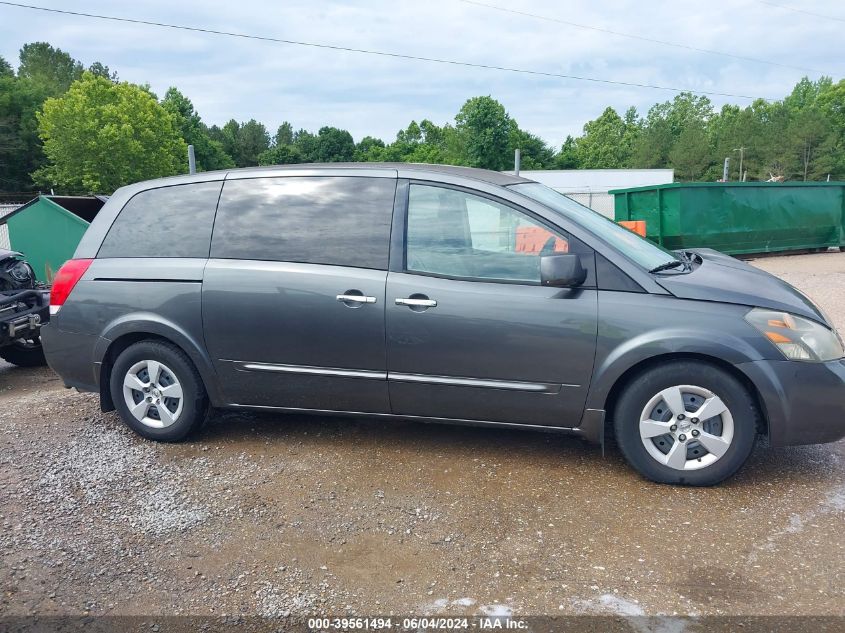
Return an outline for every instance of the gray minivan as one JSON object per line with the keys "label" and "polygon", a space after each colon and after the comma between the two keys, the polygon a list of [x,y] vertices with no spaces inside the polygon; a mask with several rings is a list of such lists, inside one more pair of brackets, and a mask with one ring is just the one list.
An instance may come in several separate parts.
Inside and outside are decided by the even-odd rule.
{"label": "gray minivan", "polygon": [[201,425],[209,407],[327,413],[561,431],[601,443],[611,430],[631,466],[655,481],[709,486],[730,476],[746,461],[758,435],[774,446],[835,441],[845,435],[845,366],[842,342],[828,318],[812,301],[782,280],[712,250],[669,252],[539,183],[503,173],[446,166],[401,164],[332,164],[250,169],[182,176],[136,184],[118,190],[95,219],[71,260],[60,269],[51,291],[51,322],[41,331],[48,362],[68,386],[99,393],[103,411],[116,409],[128,425],[147,439],[181,441]]}

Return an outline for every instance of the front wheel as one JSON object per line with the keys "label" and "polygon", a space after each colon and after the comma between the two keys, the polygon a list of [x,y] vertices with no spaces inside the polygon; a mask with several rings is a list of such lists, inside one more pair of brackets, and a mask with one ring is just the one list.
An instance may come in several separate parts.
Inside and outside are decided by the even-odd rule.
{"label": "front wheel", "polygon": [[734,474],[749,457],[756,438],[758,413],[755,403],[745,386],[729,373],[709,363],[693,361],[679,361],[652,368],[634,378],[622,392],[614,411],[614,423],[617,441],[628,462],[641,474],[655,482],[704,486],[717,484]]}

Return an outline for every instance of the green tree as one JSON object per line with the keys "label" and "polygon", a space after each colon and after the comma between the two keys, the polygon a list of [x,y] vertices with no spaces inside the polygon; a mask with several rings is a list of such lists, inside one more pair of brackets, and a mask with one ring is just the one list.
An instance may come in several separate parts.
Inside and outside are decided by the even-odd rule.
{"label": "green tree", "polygon": [[13,74],[0,74],[0,191],[12,191],[16,192],[31,191],[34,187],[30,174],[44,165],[45,160],[37,130],[36,113],[43,103],[45,96],[42,90],[35,86],[31,80],[18,78]]}
{"label": "green tree", "polygon": [[508,169],[512,163],[512,155],[510,150],[511,119],[502,104],[488,95],[469,99],[462,107],[455,118],[457,133],[461,148],[461,155],[469,166],[497,170]]}
{"label": "green tree", "polygon": [[613,108],[609,107],[598,118],[584,125],[584,134],[577,142],[577,151],[580,168],[595,169],[621,168],[629,162],[631,148],[626,144],[627,128],[626,123]]}
{"label": "green tree", "polygon": [[[651,107],[642,121],[638,122],[637,131],[632,137],[630,158],[627,162],[629,166],[641,168],[671,167],[672,163],[670,155],[684,130],[689,127],[706,128],[714,116],[712,104],[707,97],[695,95],[687,92],[681,92],[672,100],[657,104]],[[685,142],[689,141],[695,133],[690,133]]]}
{"label": "green tree", "polygon": [[304,129],[298,129],[293,136],[293,145],[298,151],[302,158],[302,162],[310,163],[317,161],[316,155],[317,153],[317,142],[316,135]]}
{"label": "green tree", "polygon": [[237,136],[240,125],[236,120],[232,119],[222,126],[222,128],[216,125],[212,125],[209,129],[209,134],[212,139],[218,141],[221,145],[225,153],[231,157],[237,162],[235,156],[235,151],[237,140]]}
{"label": "green tree", "polygon": [[675,177],[682,181],[692,181],[700,179],[704,174],[710,162],[710,153],[708,139],[704,127],[690,124],[683,129],[669,154],[670,163],[675,170]]}
{"label": "green tree", "polygon": [[822,76],[816,81],[812,81],[805,75],[796,85],[788,96],[784,98],[783,103],[790,111],[797,112],[805,110],[816,106],[820,96],[831,89],[833,85],[831,77]]}
{"label": "green tree", "polygon": [[552,167],[554,164],[554,152],[541,138],[526,131],[520,129],[514,122],[511,133],[510,141],[511,151],[518,148],[521,156],[521,167],[528,170],[545,169]]}
{"label": "green tree", "polygon": [[238,166],[258,166],[258,156],[269,148],[270,144],[270,138],[265,126],[254,119],[252,119],[241,125],[237,138],[236,153],[234,157]]}
{"label": "green tree", "polygon": [[42,183],[72,190],[110,193],[118,187],[141,180],[176,174],[186,169],[186,145],[179,134],[174,116],[165,110],[148,91],[128,83],[115,84],[107,79],[86,72],[63,96],[47,100],[38,116],[39,130],[49,164],[36,174],[35,178]]}
{"label": "green tree", "polygon": [[560,150],[555,157],[555,167],[559,169],[576,169],[580,167],[580,163],[578,155],[576,141],[571,135],[568,134]]}
{"label": "green tree", "polygon": [[208,128],[202,121],[192,102],[175,87],[170,87],[161,103],[164,108],[173,116],[182,139],[189,145],[193,145],[197,164],[198,171],[202,171],[233,168],[235,164],[232,158],[224,151],[222,143],[211,138]]}
{"label": "green tree", "polygon": [[820,171],[827,171],[824,167],[819,171],[819,148],[829,142],[830,128],[828,120],[817,106],[813,104],[794,114],[791,118],[788,130],[788,137],[792,146],[791,156],[789,162],[791,176],[806,181],[808,177],[813,178],[820,176]]}
{"label": "green tree", "polygon": [[360,162],[377,162],[385,160],[385,143],[380,139],[370,136],[366,136],[356,145],[355,149],[354,160]]}
{"label": "green tree", "polygon": [[284,122],[275,136],[276,141],[273,146],[262,153],[259,158],[260,164],[280,164],[310,162],[348,162],[356,160],[357,148],[351,135],[348,131],[329,126],[322,127],[315,135],[303,129],[293,133],[289,123]]}
{"label": "green tree", "polygon": [[0,78],[7,77],[14,77],[14,71],[12,67],[6,59],[0,56]]}
{"label": "green tree", "polygon": [[75,79],[81,77],[82,65],[66,53],[43,42],[24,45],[20,51],[19,70],[16,76],[10,64],[4,60],[0,64],[0,189],[7,191],[31,191],[34,187],[31,174],[44,166],[46,161],[38,134],[36,113],[47,98],[63,94]]}
{"label": "green tree", "polygon": [[711,149],[711,165],[706,171],[703,179],[712,181],[722,178],[722,161],[728,156],[733,157],[730,166],[729,179],[741,180],[744,174],[740,172],[739,149],[742,148],[742,172],[746,172],[752,178],[759,178],[762,174],[763,145],[760,137],[761,131],[757,121],[752,115],[751,109],[728,104],[723,106],[720,112],[711,119],[707,127],[707,132]]}
{"label": "green tree", "polygon": [[675,142],[670,125],[666,120],[658,118],[652,122],[644,124],[633,145],[628,166],[635,168],[660,168],[669,166],[669,153]]}
{"label": "green tree", "polygon": [[262,152],[259,156],[259,165],[265,166],[272,165],[295,164],[303,162],[303,158],[301,152],[296,146],[289,144],[284,144],[280,145],[275,145],[269,149]]}
{"label": "green tree", "polygon": [[214,126],[210,129],[210,134],[213,139],[220,142],[225,153],[233,159],[237,167],[249,167],[259,165],[259,156],[270,148],[270,137],[265,126],[254,119],[252,119],[245,123],[240,123],[231,118],[221,129]]}
{"label": "green tree", "polygon": [[274,145],[293,145],[293,129],[291,123],[284,121],[279,127],[274,138]]}
{"label": "green tree", "polygon": [[116,71],[111,71],[109,67],[98,61],[90,65],[88,69],[90,72],[96,76],[105,78],[115,83],[119,83],[119,78]]}
{"label": "green tree", "polygon": [[845,80],[841,80],[835,84],[832,84],[819,94],[817,103],[819,108],[829,123],[831,129],[829,137],[823,149],[823,166],[834,179],[845,179]]}
{"label": "green tree", "polygon": [[29,79],[37,86],[43,89],[48,96],[58,96],[67,91],[72,83],[81,78],[83,71],[82,63],[74,59],[67,53],[44,42],[37,42],[24,45],[20,52],[18,74],[20,78]]}
{"label": "green tree", "polygon": [[318,131],[313,158],[315,162],[348,162],[354,160],[355,150],[355,144],[351,135],[348,131],[333,127],[327,126],[322,128]]}
{"label": "green tree", "polygon": [[423,119],[419,125],[422,143],[435,147],[441,148],[445,148],[446,142],[452,126],[446,126],[442,127],[438,126],[428,119]]}

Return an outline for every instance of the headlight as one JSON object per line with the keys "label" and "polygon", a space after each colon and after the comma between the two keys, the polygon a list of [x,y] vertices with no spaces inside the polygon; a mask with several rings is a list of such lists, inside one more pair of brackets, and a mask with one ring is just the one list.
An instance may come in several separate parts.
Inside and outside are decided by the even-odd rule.
{"label": "headlight", "polygon": [[841,358],[845,353],[839,337],[834,331],[816,322],[784,312],[755,308],[746,315],[746,320],[757,329],[780,350],[787,359],[803,361],[827,361]]}

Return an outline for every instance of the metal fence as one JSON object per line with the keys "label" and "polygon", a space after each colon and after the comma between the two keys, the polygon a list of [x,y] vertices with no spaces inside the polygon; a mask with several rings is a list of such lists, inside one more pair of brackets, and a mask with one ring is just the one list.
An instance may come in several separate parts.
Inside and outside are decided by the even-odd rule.
{"label": "metal fence", "polygon": [[[8,228],[6,224],[0,224],[0,248],[10,249],[10,244],[9,239]],[[2,218],[23,205],[20,204],[0,204],[0,218]]]}
{"label": "metal fence", "polygon": [[606,192],[569,192],[558,190],[563,194],[581,204],[588,207],[601,214],[611,219],[614,219],[614,196]]}

